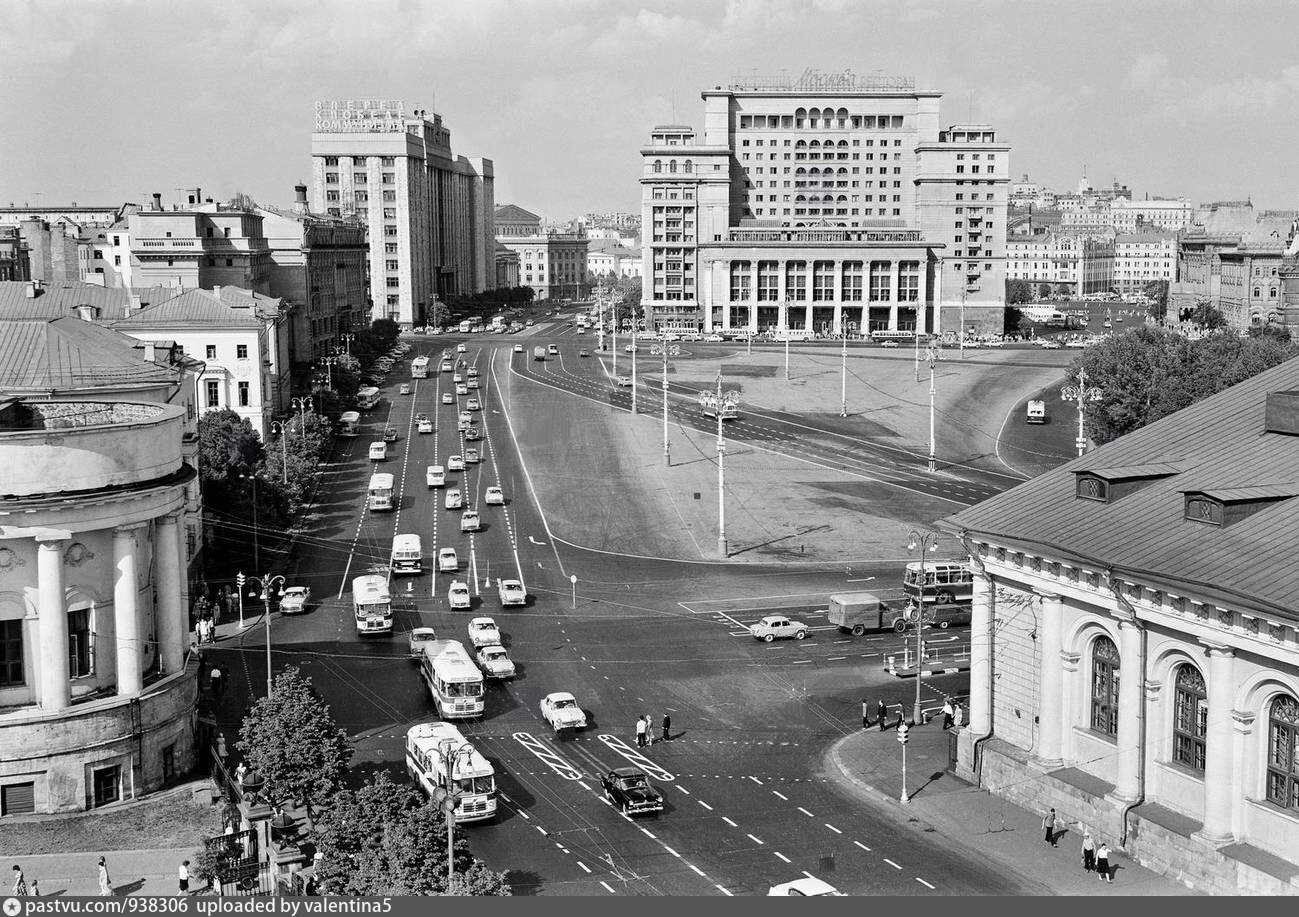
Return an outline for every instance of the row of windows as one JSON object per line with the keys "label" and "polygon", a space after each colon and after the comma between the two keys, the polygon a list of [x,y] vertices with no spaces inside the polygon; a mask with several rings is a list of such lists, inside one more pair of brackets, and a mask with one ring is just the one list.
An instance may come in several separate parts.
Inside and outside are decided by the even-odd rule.
{"label": "row of windows", "polygon": [[[333,172],[328,172],[324,175],[326,184],[339,184],[339,173]],[[353,184],[367,184],[367,177],[366,173],[353,173]],[[381,181],[385,184],[395,184],[395,173],[383,172]]]}
{"label": "row of windows", "polygon": [[[862,301],[865,264],[859,261],[843,261],[837,270],[834,261],[814,261],[811,272],[811,301],[830,301],[835,299],[835,280],[839,280],[839,300],[844,301]],[[780,263],[776,261],[758,261],[756,276],[756,301],[780,301]],[[808,301],[808,261],[791,261],[784,264],[784,298],[795,301]],[[871,301],[890,301],[892,297],[892,261],[871,261],[869,271],[869,297]],[[753,262],[735,261],[730,264],[730,300],[745,301],[753,299]],[[919,301],[920,265],[919,261],[903,261],[898,263],[898,301]]]}
{"label": "row of windows", "polygon": [[903,115],[850,115],[847,109],[841,107],[836,109],[830,108],[796,109],[792,115],[740,115],[739,124],[740,129],[872,129],[902,129],[906,123]]}
{"label": "row of windows", "polygon": [[[206,406],[210,409],[222,408],[220,393],[221,380],[210,379],[205,382],[206,396]],[[250,382],[240,381],[237,385],[237,404],[242,407],[247,407],[250,403]]]}

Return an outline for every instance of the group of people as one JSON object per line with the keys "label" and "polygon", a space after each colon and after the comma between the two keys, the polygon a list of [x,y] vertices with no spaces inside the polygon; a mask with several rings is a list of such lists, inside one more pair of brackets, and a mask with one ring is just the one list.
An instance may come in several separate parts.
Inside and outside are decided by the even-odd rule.
{"label": "group of people", "polygon": [[[1112,884],[1113,872],[1110,865],[1111,847],[1103,841],[1098,845],[1089,830],[1084,829],[1081,844],[1081,860],[1084,871],[1097,873],[1099,880]],[[1058,846],[1057,826],[1059,822],[1055,809],[1051,808],[1043,817],[1044,843],[1054,847]]]}
{"label": "group of people", "polygon": [[[959,727],[963,724],[964,714],[962,705],[947,696],[942,709],[944,730],[954,727]],[[889,706],[880,698],[876,706],[875,722],[878,726],[879,731],[885,731],[888,727],[889,716],[888,714]],[[862,728],[866,729],[872,724],[869,704],[867,700],[863,700],[861,709],[862,723]],[[895,728],[903,723],[904,719],[905,704],[900,702],[896,705],[898,709],[896,720],[893,724]]]}
{"label": "group of people", "polygon": [[[15,897],[39,897],[41,893],[36,879],[32,879],[29,884],[20,865],[14,863],[12,867],[13,883],[11,889],[11,895]],[[111,896],[115,894],[108,871],[105,857],[99,856],[97,865],[100,896]]]}
{"label": "group of people", "polygon": [[[641,715],[638,719],[636,725],[636,738],[638,747],[646,747],[653,744],[654,739],[653,732],[653,723],[651,715]],[[662,719],[661,728],[661,737],[664,742],[670,740],[671,718],[670,714],[665,713]]]}

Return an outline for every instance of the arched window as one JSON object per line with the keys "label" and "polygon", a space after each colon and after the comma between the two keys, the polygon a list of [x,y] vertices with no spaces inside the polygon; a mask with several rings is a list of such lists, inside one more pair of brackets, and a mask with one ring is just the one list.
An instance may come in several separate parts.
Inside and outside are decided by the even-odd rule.
{"label": "arched window", "polygon": [[813,108],[808,111],[808,116],[812,122],[812,126],[817,126],[817,123],[821,117],[821,111],[817,108]]}
{"label": "arched window", "polygon": [[685,161],[684,166],[684,172],[688,173],[692,172],[692,161]]}
{"label": "arched window", "polygon": [[808,146],[805,141],[800,139],[795,143],[795,149],[804,149]]}
{"label": "arched window", "polygon": [[1267,801],[1286,809],[1299,810],[1299,703],[1292,697],[1283,695],[1273,700],[1269,713],[1269,737],[1267,775]]}
{"label": "arched window", "polygon": [[1176,763],[1201,772],[1205,767],[1205,740],[1207,729],[1207,693],[1203,676],[1193,665],[1183,664],[1178,667],[1175,680],[1174,719],[1174,739],[1173,758]]}
{"label": "arched window", "polygon": [[675,160],[671,160],[669,163],[669,172],[674,174],[677,170],[677,164]]}
{"label": "arched window", "polygon": [[815,149],[820,149],[820,142],[814,139],[810,143],[810,148]]}
{"label": "arched window", "polygon": [[840,148],[847,148],[849,143],[845,140],[839,140],[837,146]]}
{"label": "arched window", "polygon": [[662,163],[659,159],[653,162],[653,173],[662,173]]}
{"label": "arched window", "polygon": [[1108,637],[1102,636],[1093,641],[1092,650],[1091,723],[1092,729],[1106,736],[1117,736],[1119,689],[1120,657],[1116,646]]}

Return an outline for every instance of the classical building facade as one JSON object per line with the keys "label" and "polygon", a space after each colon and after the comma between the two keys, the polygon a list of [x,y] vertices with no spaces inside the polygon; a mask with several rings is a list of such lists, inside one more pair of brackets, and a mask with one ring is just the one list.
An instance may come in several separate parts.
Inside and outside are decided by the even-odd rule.
{"label": "classical building facade", "polygon": [[29,253],[17,227],[5,226],[0,228],[0,282],[26,281],[31,279]]}
{"label": "classical building facade", "polygon": [[756,77],[702,92],[705,109],[702,137],[687,125],[656,126],[642,154],[643,309],[653,326],[705,330],[740,328],[826,332],[955,329],[963,313],[970,328],[1001,331],[1004,308],[1005,236],[1009,149],[986,124],[939,128],[939,92],[920,90],[907,78],[870,78],[808,71],[798,80]]}
{"label": "classical building facade", "polygon": [[1109,292],[1114,281],[1115,247],[1112,234],[1099,236],[1088,233],[1061,233],[1030,237],[1012,236],[1006,239],[1007,261],[1007,278],[1027,281],[1034,284],[1049,283],[1054,291],[1078,295]]}
{"label": "classical building facade", "polygon": [[1037,810],[1053,807],[1067,823],[1077,822],[1143,864],[1211,893],[1299,894],[1299,608],[1291,556],[1299,526],[1299,488],[1287,470],[1299,461],[1299,361],[1290,361],[942,522],[963,543],[977,572],[972,632],[970,723],[958,742],[960,769],[983,787]]}
{"label": "classical building facade", "polygon": [[132,260],[132,281],[135,286],[169,286],[182,290],[228,285],[270,293],[271,250],[263,233],[263,217],[254,211],[230,208],[217,203],[193,204],[187,209],[164,210],[156,194],[154,207],[129,215],[128,222]]}
{"label": "classical building facade", "polygon": [[172,404],[89,401],[27,401],[17,398],[0,405],[0,462],[6,470],[0,513],[0,817],[94,808],[150,792],[191,769],[194,761],[193,725],[197,663],[187,659],[188,627],[184,598],[185,562],[181,519],[193,470],[182,458],[184,408]]}
{"label": "classical building facade", "polygon": [[512,203],[497,208],[494,215],[497,244],[514,253],[518,259],[518,285],[532,287],[538,300],[579,296],[584,286],[588,267],[587,263],[588,241],[584,232],[556,230],[545,226],[540,216]]}
{"label": "classical building facade", "polygon": [[425,324],[432,303],[449,295],[479,293],[495,282],[494,209],[494,174],[492,160],[453,155],[450,132],[438,114],[420,110],[408,111],[401,100],[328,100],[316,102],[316,128],[312,135],[312,210],[329,216],[355,217],[368,226],[370,289],[374,318],[391,318],[406,327]]}
{"label": "classical building facade", "polygon": [[1173,232],[1151,232],[1131,233],[1121,232],[1114,237],[1113,289],[1121,294],[1139,292],[1151,281],[1171,283],[1177,279],[1177,234]]}

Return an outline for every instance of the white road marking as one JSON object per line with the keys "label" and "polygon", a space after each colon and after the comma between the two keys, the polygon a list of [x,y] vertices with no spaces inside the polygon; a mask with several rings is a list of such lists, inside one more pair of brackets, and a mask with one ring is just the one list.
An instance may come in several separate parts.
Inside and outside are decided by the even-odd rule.
{"label": "white road marking", "polygon": [[804,808],[798,806],[798,810],[804,814],[809,817],[814,817],[813,813],[812,813]]}
{"label": "white road marking", "polygon": [[749,775],[746,779],[748,779],[759,785],[763,785],[761,780],[753,776]]}
{"label": "white road marking", "polygon": [[842,834],[843,832],[839,829],[831,824],[825,822],[825,827],[837,834]]}
{"label": "white road marking", "polygon": [[630,747],[619,737],[606,734],[601,734],[597,737],[611,750],[620,755],[630,762],[639,766],[653,777],[666,782],[674,781],[674,775],[660,767],[654,762]]}
{"label": "white road marking", "polygon": [[896,869],[901,871],[902,867],[901,866],[891,860],[892,859],[885,858],[884,861]]}
{"label": "white road marking", "polygon": [[687,863],[686,865],[702,877],[706,877],[706,874],[696,866],[693,864]]}
{"label": "white road marking", "polygon": [[699,804],[708,810],[713,812],[713,807],[706,803],[701,800],[698,800]]}
{"label": "white road marking", "polygon": [[580,781],[582,776],[581,772],[571,765],[560,755],[540,740],[525,732],[513,733],[513,738],[526,748],[562,778],[571,781]]}
{"label": "white road marking", "polygon": [[601,880],[600,883],[610,894],[617,894],[617,892],[611,887],[605,881]]}
{"label": "white road marking", "polygon": [[724,895],[733,897],[733,893],[732,893],[725,888],[719,884],[715,884],[715,887],[719,889]]}
{"label": "white road marking", "polygon": [[657,840],[657,837],[653,834],[646,828],[642,827],[640,830],[649,838]]}
{"label": "white road marking", "polygon": [[761,839],[750,833],[746,835],[757,844],[760,845],[764,845],[764,843]]}
{"label": "white road marking", "polygon": [[666,845],[662,845],[664,849],[672,855],[677,858],[681,858],[680,854],[672,848]]}
{"label": "white road marking", "polygon": [[738,828],[738,825],[728,817],[722,816],[723,820],[733,828]]}
{"label": "white road marking", "polygon": [[683,793],[687,795],[691,795],[689,791],[683,787],[678,784],[675,786]]}
{"label": "white road marking", "polygon": [[858,841],[853,841],[854,844],[863,850],[868,852],[872,849]]}
{"label": "white road marking", "polygon": [[922,878],[916,876],[916,881],[924,885],[933,891],[936,887],[932,885]]}
{"label": "white road marking", "polygon": [[790,860],[778,851],[773,851],[773,854],[787,864],[791,862]]}
{"label": "white road marking", "polygon": [[577,863],[587,874],[591,874],[592,870],[583,863],[582,861],[578,860]]}
{"label": "white road marking", "polygon": [[773,789],[772,793],[784,801],[788,801],[788,797],[785,796],[778,791],[774,790]]}

